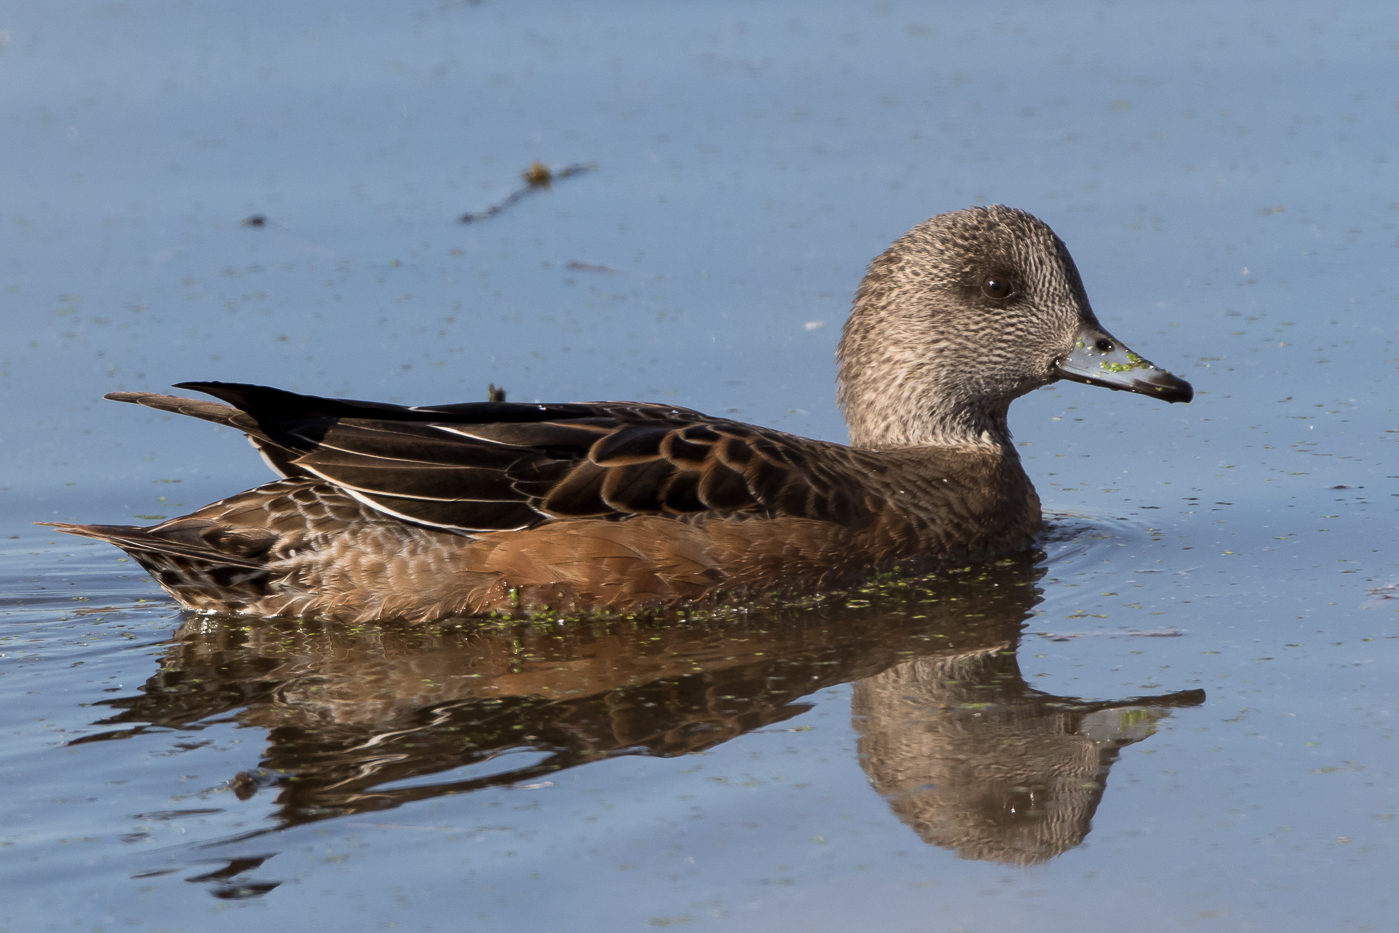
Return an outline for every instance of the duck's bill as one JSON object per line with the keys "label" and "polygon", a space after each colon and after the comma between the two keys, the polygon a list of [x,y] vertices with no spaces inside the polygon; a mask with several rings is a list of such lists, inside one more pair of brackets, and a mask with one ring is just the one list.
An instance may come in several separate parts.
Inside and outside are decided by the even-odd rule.
{"label": "duck's bill", "polygon": [[1059,377],[1088,384],[1147,395],[1171,402],[1189,402],[1193,397],[1193,388],[1189,383],[1160,368],[1136,354],[1109,334],[1099,328],[1083,328],[1077,338],[1075,348],[1056,365],[1056,373]]}

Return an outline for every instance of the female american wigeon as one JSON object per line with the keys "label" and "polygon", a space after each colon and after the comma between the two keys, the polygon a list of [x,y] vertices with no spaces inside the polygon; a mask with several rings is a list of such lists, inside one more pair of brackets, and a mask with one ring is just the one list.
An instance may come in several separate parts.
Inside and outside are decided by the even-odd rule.
{"label": "female american wigeon", "polygon": [[228,425],[244,432],[282,478],[152,527],[59,524],[62,530],[109,541],[130,553],[183,607],[258,616],[431,619],[496,612],[635,610],[774,591],[814,590],[893,568],[919,570],[995,557],[1028,547],[1041,524],[1040,502],[1012,444],[1006,417],[1012,399],[1061,378],[1182,402],[1192,399],[1192,386],[1134,354],[1100,327],[1065,244],[1044,223],[1021,211],[993,205],[943,214],[917,225],[872,262],[859,288],[838,349],[838,397],[849,426],[851,445],[809,439],[665,405],[625,402],[534,404],[491,402],[411,407],[305,396],[266,387],[212,382],[180,384],[228,403],[124,391],[106,396]]}

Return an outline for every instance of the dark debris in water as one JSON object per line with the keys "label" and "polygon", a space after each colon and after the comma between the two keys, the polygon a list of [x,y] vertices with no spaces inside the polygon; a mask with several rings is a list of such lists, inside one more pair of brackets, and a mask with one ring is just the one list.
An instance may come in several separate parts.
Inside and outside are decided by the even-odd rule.
{"label": "dark debris in water", "polygon": [[214,871],[190,877],[185,880],[194,883],[208,883],[213,885],[211,892],[217,898],[228,900],[237,900],[261,896],[280,886],[281,882],[263,882],[247,880],[242,877],[248,872],[258,869],[267,860],[267,856],[254,856],[231,859]]}
{"label": "dark debris in water", "polygon": [[1164,629],[1162,630],[1132,630],[1128,631],[1092,633],[1088,632],[1050,632],[1036,633],[1039,637],[1055,642],[1067,642],[1092,636],[1099,636],[1113,638],[1123,637],[1134,638],[1169,638],[1184,637],[1185,631],[1177,629]]}
{"label": "dark debris in water", "polygon": [[618,270],[605,265],[585,262],[576,260],[568,262],[566,268],[572,271],[594,272],[608,274],[616,274]]}

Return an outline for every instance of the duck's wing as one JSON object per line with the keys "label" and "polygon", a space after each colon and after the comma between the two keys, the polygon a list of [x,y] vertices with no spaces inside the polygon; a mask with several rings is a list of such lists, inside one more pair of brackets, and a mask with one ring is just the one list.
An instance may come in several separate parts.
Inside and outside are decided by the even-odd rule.
{"label": "duck's wing", "polygon": [[861,486],[868,467],[857,464],[849,448],[710,417],[692,410],[653,404],[618,402],[543,404],[492,402],[412,407],[306,396],[271,388],[232,383],[194,382],[177,385],[215,396],[229,405],[147,393],[115,393],[108,397],[223,423],[246,433],[273,467],[284,476],[320,478],[379,511],[413,522],[468,533],[528,528],[551,520],[585,518],[618,519],[644,514],[692,518],[713,515],[791,516],[858,525],[870,517],[873,504]]}

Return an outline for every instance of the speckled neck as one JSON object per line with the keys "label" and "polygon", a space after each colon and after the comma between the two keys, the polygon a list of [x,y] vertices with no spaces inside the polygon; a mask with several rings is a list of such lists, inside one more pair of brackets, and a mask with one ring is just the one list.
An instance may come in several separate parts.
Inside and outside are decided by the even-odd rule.
{"label": "speckled neck", "polygon": [[898,384],[897,380],[882,381],[866,373],[847,373],[848,367],[842,364],[838,400],[844,411],[853,447],[881,450],[931,446],[954,448],[959,447],[997,448],[1013,452],[1007,418],[1008,400],[992,408],[972,404],[948,405],[949,394],[937,391],[935,385],[925,385],[917,388]]}

